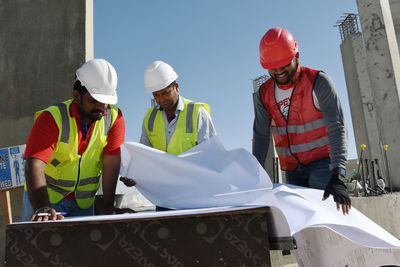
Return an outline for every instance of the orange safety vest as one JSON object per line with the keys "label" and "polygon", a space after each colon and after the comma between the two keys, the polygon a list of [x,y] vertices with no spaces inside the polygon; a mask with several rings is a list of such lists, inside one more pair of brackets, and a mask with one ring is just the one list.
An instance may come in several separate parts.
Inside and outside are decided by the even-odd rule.
{"label": "orange safety vest", "polygon": [[271,78],[261,85],[260,90],[261,100],[268,111],[271,119],[271,131],[273,135],[275,146],[280,162],[280,166],[282,170],[295,170],[299,163],[306,165],[314,161],[324,158],[330,157],[330,148],[327,129],[322,112],[316,109],[313,100],[313,91],[314,83],[319,71],[311,69],[305,67],[301,67],[301,77],[299,81],[295,86],[292,93],[288,116],[288,120],[281,114],[275,95],[275,81]]}

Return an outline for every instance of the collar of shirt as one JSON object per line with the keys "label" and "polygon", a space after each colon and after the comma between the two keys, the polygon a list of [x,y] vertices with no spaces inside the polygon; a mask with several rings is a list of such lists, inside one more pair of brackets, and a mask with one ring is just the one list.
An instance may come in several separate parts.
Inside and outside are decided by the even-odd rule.
{"label": "collar of shirt", "polygon": [[77,105],[75,101],[74,100],[70,106],[70,116],[74,117],[75,118],[80,118],[80,115],[78,110]]}
{"label": "collar of shirt", "polygon": [[94,126],[94,121],[88,125],[87,125],[81,117],[78,110],[76,102],[73,102],[70,106],[70,116],[75,118],[78,129],[78,141],[79,139],[78,148],[78,155],[82,155],[86,149],[90,139]]}
{"label": "collar of shirt", "polygon": [[90,127],[93,123],[92,121],[89,125],[86,125],[86,123],[84,119],[82,118],[81,117],[75,101],[70,105],[70,116],[74,117],[76,119],[78,126],[79,132],[82,134],[81,137],[84,141],[86,139],[88,131],[89,131]]}
{"label": "collar of shirt", "polygon": [[277,85],[280,89],[285,90],[293,88],[300,80],[302,76],[302,65],[301,67],[298,63],[296,71],[292,78],[288,83],[284,84],[277,84]]}

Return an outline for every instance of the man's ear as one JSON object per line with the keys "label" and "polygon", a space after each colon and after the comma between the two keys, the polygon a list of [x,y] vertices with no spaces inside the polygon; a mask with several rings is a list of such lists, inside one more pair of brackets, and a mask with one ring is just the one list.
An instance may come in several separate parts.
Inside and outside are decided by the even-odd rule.
{"label": "man's ear", "polygon": [[179,84],[176,82],[175,84],[176,92],[179,92]]}
{"label": "man's ear", "polygon": [[80,98],[81,96],[77,90],[73,90],[73,97],[74,101],[78,103],[79,101],[80,103]]}
{"label": "man's ear", "polygon": [[297,52],[295,56],[296,58],[296,63],[299,64],[299,52]]}

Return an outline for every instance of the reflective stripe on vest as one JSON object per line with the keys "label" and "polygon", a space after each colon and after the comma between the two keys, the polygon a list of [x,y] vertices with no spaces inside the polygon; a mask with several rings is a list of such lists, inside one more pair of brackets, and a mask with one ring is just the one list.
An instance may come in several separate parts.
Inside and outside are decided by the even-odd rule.
{"label": "reflective stripe on vest", "polygon": [[299,82],[293,90],[289,109],[288,120],[283,117],[276,102],[275,93],[275,84],[272,78],[270,79],[260,87],[260,92],[261,98],[271,117],[271,131],[274,138],[276,150],[280,159],[281,170],[293,170],[297,167],[299,162],[304,165],[316,160],[328,157],[330,156],[330,148],[326,125],[321,112],[315,109],[312,96],[313,86],[319,71],[312,70],[301,66],[302,70],[302,76]]}
{"label": "reflective stripe on vest", "polygon": [[[295,133],[300,134],[308,132],[325,126],[325,123],[323,119],[318,119],[318,120],[307,123],[303,125],[288,125],[286,129],[286,127],[281,127],[271,126],[271,133],[277,133],[281,135],[286,135],[289,133]],[[289,152],[296,153],[306,152],[311,150],[322,146],[329,145],[329,140],[327,136],[326,136],[319,139],[309,142],[296,145],[290,145],[290,149],[285,147],[277,147],[277,153],[279,154],[288,155],[292,154]],[[278,152],[278,150],[282,152]]]}
{"label": "reflective stripe on vest", "polygon": [[[75,191],[75,198],[79,207],[83,209],[89,208],[93,204],[95,195],[99,186],[100,177],[102,169],[102,156],[103,150],[107,143],[108,134],[118,115],[118,107],[109,104],[104,117],[94,123],[93,130],[86,150],[82,156],[78,155],[78,130],[75,118],[69,115],[69,109],[73,100],[69,100],[48,108],[45,110],[51,113],[58,127],[59,131],[58,141],[52,155],[45,169],[45,174],[50,202],[53,204],[58,202],[70,193]],[[40,115],[43,111],[40,111],[35,114],[35,119]]]}
{"label": "reflective stripe on vest", "polygon": [[[186,133],[193,133],[193,114],[194,104],[195,106],[196,102],[191,102],[189,103],[188,103],[186,108],[187,108],[186,125]],[[197,140],[196,141],[197,143]]]}
{"label": "reflective stripe on vest", "polygon": [[152,147],[169,153],[175,155],[177,155],[191,148],[197,144],[197,126],[200,107],[204,107],[210,113],[210,108],[207,104],[195,102],[184,98],[184,109],[179,112],[176,128],[167,147],[166,142],[165,123],[162,115],[162,111],[155,108],[150,108],[147,113],[144,122],[148,137]]}
{"label": "reflective stripe on vest", "polygon": [[[188,103],[185,109],[187,108],[186,125],[186,133],[193,133],[193,113],[194,105],[197,103],[192,101],[193,102]],[[154,128],[154,124],[158,109],[154,108],[153,109],[149,118],[148,125],[148,130],[152,132]]]}
{"label": "reflective stripe on vest", "polygon": [[61,116],[62,124],[61,132],[61,136],[60,141],[66,143],[70,142],[69,141],[69,135],[70,131],[69,122],[69,117],[67,107],[64,103],[59,103],[55,105],[59,108]]}
{"label": "reflective stripe on vest", "polygon": [[298,153],[310,151],[319,147],[329,145],[329,140],[328,136],[324,136],[326,137],[323,137],[313,141],[301,144],[295,145],[291,145],[290,147],[290,151],[291,149],[292,153]]}

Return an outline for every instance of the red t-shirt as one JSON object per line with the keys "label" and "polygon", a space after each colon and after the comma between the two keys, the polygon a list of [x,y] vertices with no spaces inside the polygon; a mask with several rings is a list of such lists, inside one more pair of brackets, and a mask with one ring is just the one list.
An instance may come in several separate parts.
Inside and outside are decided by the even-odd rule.
{"label": "red t-shirt", "polygon": [[[37,119],[34,124],[29,136],[24,155],[24,160],[28,157],[36,158],[48,163],[51,157],[58,140],[59,130],[57,125],[53,117],[50,112],[44,111]],[[120,146],[124,143],[125,125],[121,110],[118,111],[118,116],[109,133],[106,146],[103,151],[104,154],[113,155],[117,155],[121,153]],[[85,139],[83,141],[81,129],[80,116],[75,102],[73,102],[70,107],[70,115],[76,119],[78,130],[78,137],[79,141],[78,146],[78,151],[79,155],[83,154],[87,147],[94,127],[94,122],[89,129]]]}

